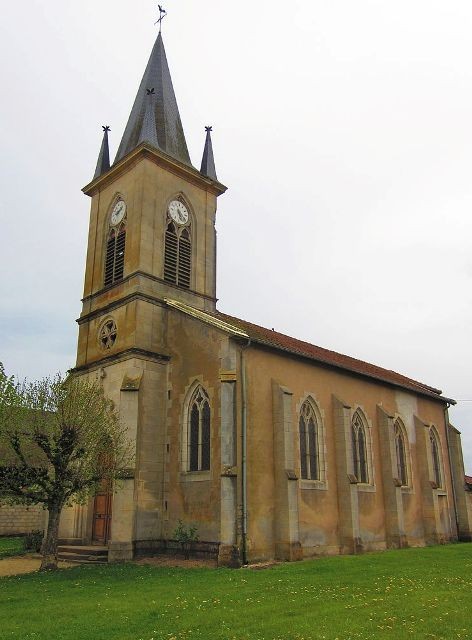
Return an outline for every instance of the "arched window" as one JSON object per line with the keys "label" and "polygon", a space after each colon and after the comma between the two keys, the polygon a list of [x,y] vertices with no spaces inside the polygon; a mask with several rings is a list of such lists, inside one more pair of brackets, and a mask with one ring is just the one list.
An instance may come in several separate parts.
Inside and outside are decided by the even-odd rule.
{"label": "arched window", "polygon": [[312,403],[307,400],[303,405],[300,412],[299,424],[300,452],[301,479],[314,480],[321,480],[320,447],[320,431],[317,418]]}
{"label": "arched window", "polygon": [[430,430],[430,439],[432,460],[433,470],[433,479],[438,488],[442,486],[442,478],[441,465],[440,448],[438,436],[432,427]]}
{"label": "arched window", "polygon": [[114,227],[110,229],[107,240],[105,264],[104,286],[109,286],[123,279],[126,242],[126,219],[118,227]]}
{"label": "arched window", "polygon": [[366,428],[361,416],[357,410],[353,417],[351,427],[352,434],[353,462],[354,474],[359,482],[365,484],[369,483],[369,475],[368,468]]}
{"label": "arched window", "polygon": [[192,245],[190,223],[183,227],[168,219],[167,227],[165,235],[164,266],[164,279],[168,282],[189,289],[191,284]]}
{"label": "arched window", "polygon": [[209,400],[208,396],[202,387],[199,385],[193,394],[189,405],[187,445],[188,449],[187,456],[187,471],[202,471],[210,469],[210,422],[211,416]]}
{"label": "arched window", "polygon": [[408,478],[407,455],[407,447],[405,431],[399,420],[396,420],[394,426],[394,433],[396,454],[397,470],[397,477],[400,481],[402,486],[408,486],[409,483]]}

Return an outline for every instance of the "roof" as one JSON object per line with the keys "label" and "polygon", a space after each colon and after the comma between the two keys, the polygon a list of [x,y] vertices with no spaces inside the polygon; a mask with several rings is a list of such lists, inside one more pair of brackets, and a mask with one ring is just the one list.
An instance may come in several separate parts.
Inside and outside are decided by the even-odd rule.
{"label": "roof", "polygon": [[472,487],[472,476],[467,476],[466,474],[465,478],[465,482],[467,485],[471,485]]}
{"label": "roof", "polygon": [[165,299],[166,304],[229,334],[238,339],[242,339],[300,357],[308,359],[329,367],[339,369],[417,393],[450,404],[457,404],[453,399],[442,396],[442,391],[387,369],[311,344],[218,311],[214,313],[200,310],[181,302],[169,299]]}
{"label": "roof", "polygon": [[153,146],[157,146],[155,139],[147,139],[147,133],[155,131],[149,122],[149,114],[146,118],[146,113],[149,109],[149,91],[154,90],[155,96],[152,113],[157,134],[158,148],[174,158],[191,166],[191,163],[172,82],[161,33],[159,33],[154,46],[140,85],[123,137],[116,156],[115,163],[132,151],[142,142],[147,142]]}
{"label": "roof", "polygon": [[344,370],[367,377],[418,393],[439,399],[445,402],[455,404],[455,401],[442,396],[442,391],[430,386],[397,373],[352,357],[305,342],[275,331],[217,311],[217,317],[247,333],[252,342],[309,359],[328,366]]}

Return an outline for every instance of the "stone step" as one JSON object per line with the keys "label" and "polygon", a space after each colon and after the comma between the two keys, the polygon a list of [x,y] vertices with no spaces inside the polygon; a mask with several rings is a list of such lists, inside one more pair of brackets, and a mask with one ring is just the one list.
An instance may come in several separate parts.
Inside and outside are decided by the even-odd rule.
{"label": "stone step", "polygon": [[99,556],[104,555],[108,556],[108,547],[88,546],[81,546],[75,545],[61,544],[56,549],[61,553],[75,553],[80,554],[86,556]]}
{"label": "stone step", "polygon": [[58,558],[63,561],[76,563],[91,564],[106,564],[108,561],[108,550],[106,547],[88,546],[76,546],[60,545],[58,548]]}

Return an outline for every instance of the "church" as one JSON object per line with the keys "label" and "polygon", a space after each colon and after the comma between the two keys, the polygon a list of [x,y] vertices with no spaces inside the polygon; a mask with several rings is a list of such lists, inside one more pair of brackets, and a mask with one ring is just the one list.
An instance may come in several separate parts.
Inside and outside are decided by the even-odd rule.
{"label": "church", "polygon": [[448,407],[455,402],[439,390],[399,374],[221,313],[216,307],[216,221],[218,197],[227,190],[217,177],[210,126],[207,130],[200,171],[191,164],[161,33],[153,48],[113,164],[110,160],[108,130],[106,126],[94,178],[82,191],[92,199],[83,298],[75,375],[94,377],[117,406],[135,449],[135,466],[113,494],[99,494],[89,503],[64,510],[59,535],[65,545],[99,545],[107,549],[109,562],[165,551],[179,522],[197,528],[199,550],[214,555],[220,566],[236,566],[275,559],[289,561],[325,554],[343,554],[472,539],[472,494],[465,485],[460,435],[448,420]]}

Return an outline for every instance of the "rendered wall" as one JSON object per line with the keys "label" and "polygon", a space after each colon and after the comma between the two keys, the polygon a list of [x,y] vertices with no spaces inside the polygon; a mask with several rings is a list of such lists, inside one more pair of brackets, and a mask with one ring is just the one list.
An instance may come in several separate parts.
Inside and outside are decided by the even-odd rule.
{"label": "rendered wall", "polygon": [[[284,356],[265,349],[253,347],[246,353],[249,396],[249,412],[248,475],[250,514],[249,529],[250,558],[254,561],[272,557],[275,543],[274,536],[276,484],[274,470],[280,462],[275,458],[274,443],[273,385],[275,381],[291,394],[292,434],[298,476],[299,470],[298,418],[300,407],[309,395],[316,401],[322,415],[325,438],[326,483],[298,480],[298,505],[300,542],[305,555],[379,549],[403,544],[418,545],[456,538],[443,404],[355,376],[321,367],[288,355]],[[391,467],[385,472],[386,463],[379,417],[379,408],[392,423],[397,416],[402,419],[408,434],[411,486],[395,493],[387,483],[394,482]],[[351,454],[348,430],[353,412],[358,408],[362,410],[368,422],[371,441],[373,481],[371,485],[352,485],[349,479]],[[435,425],[441,442],[444,488],[434,490],[431,485],[432,471],[427,447],[428,429],[431,424]],[[387,530],[386,508],[401,510],[395,533]],[[427,532],[428,514],[434,519],[434,541]],[[351,542],[341,541],[343,527],[350,532]],[[425,495],[429,492],[431,511],[427,513],[428,505]],[[398,533],[399,519],[402,527],[401,542]]]}

